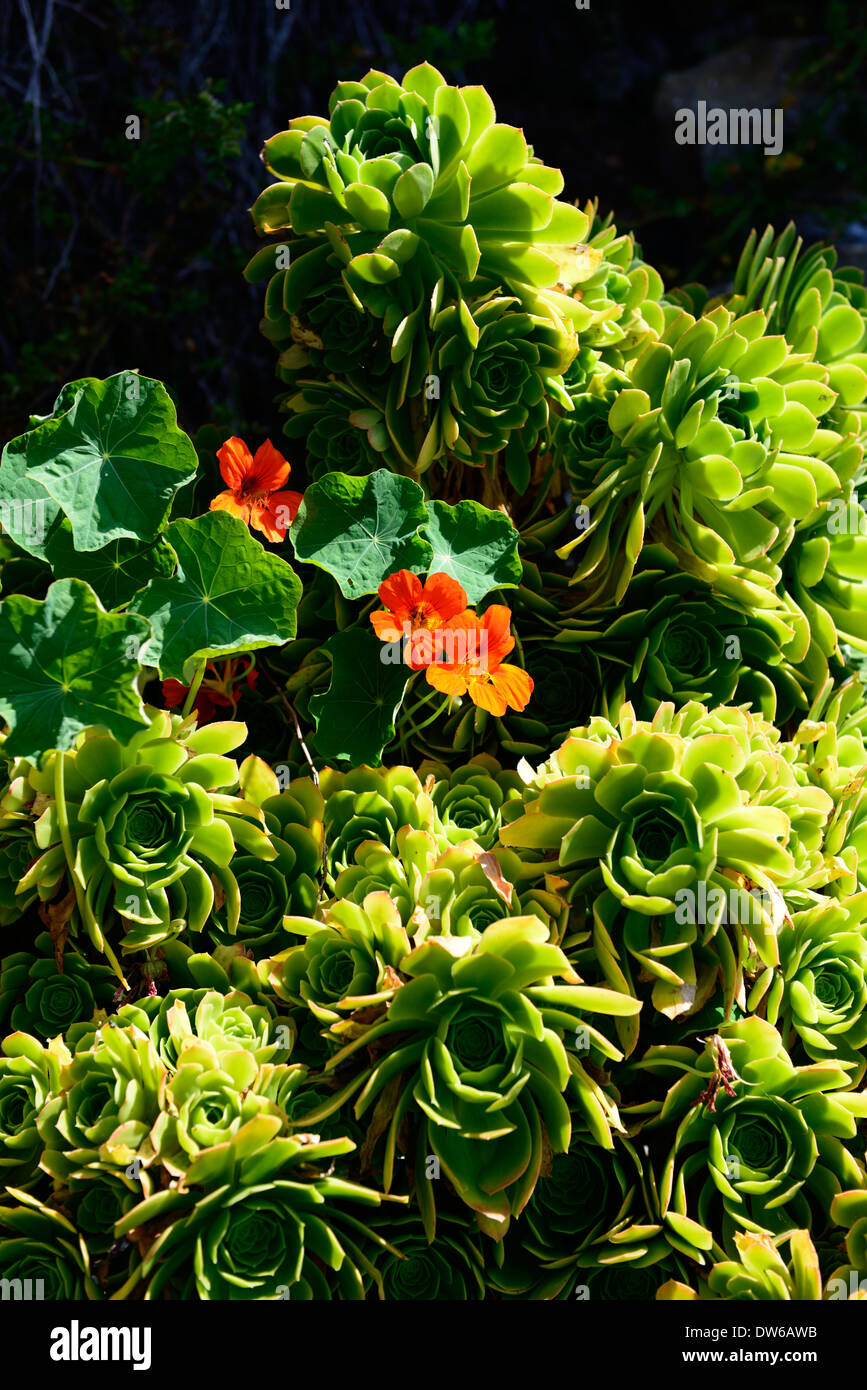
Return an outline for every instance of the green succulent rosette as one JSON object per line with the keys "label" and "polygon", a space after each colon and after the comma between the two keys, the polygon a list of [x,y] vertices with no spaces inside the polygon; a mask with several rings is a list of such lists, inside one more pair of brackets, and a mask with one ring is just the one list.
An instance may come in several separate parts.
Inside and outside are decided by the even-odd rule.
{"label": "green succulent rosette", "polygon": [[[225,905],[217,910],[208,926],[209,936],[223,946],[239,943],[257,958],[267,953],[281,939],[283,918],[288,914],[311,913],[316,909],[323,866],[322,822],[324,805],[319,791],[309,779],[295,779],[284,793],[279,793],[277,776],[258,759],[248,759],[240,771],[245,797],[260,808],[274,858],[265,859],[256,854],[236,854],[230,866],[240,902],[237,926],[232,927]],[[251,796],[253,772],[248,765],[256,761],[256,794]]]}
{"label": "green succulent rosette", "polygon": [[[311,368],[319,373],[341,376],[363,373],[381,374],[389,368],[389,357],[377,321],[348,296],[340,279],[332,283],[325,283],[315,288],[303,299],[298,313],[291,315],[290,328],[292,343],[281,355],[280,363],[283,373],[294,370],[302,373]],[[263,331],[274,340],[266,319]]]}
{"label": "green succulent rosette", "polygon": [[[0,1208],[0,1279],[9,1281],[13,1288],[12,1297],[29,1297],[47,1301],[98,1300],[100,1292],[91,1272],[88,1248],[82,1236],[65,1216],[47,1206],[26,1192],[10,1187],[5,1192],[6,1201]],[[16,1289],[19,1280],[21,1292]],[[6,1205],[11,1200],[16,1205]]]}
{"label": "green succulent rosette", "polygon": [[[416,944],[430,935],[477,935],[490,924],[507,916],[526,915],[526,899],[515,890],[515,882],[523,870],[519,857],[501,847],[491,852],[468,838],[441,851],[436,839],[429,833],[405,827],[396,833],[396,854],[377,841],[364,842],[356,851],[356,864],[340,872],[335,882],[335,898],[362,904],[370,893],[386,892],[398,908],[404,926],[411,930]],[[547,898],[543,892],[536,900],[541,920],[548,921]]]}
{"label": "green succulent rosette", "polygon": [[[254,223],[262,234],[289,235],[289,264],[272,276],[265,296],[269,334],[286,334],[283,325],[315,288],[341,278],[351,298],[382,321],[394,363],[404,367],[392,375],[398,401],[419,339],[424,343],[424,305],[481,277],[510,288],[531,312],[545,311],[566,339],[593,316],[561,289],[567,278],[561,263],[589,230],[586,214],[556,198],[563,186],[562,175],[542,164],[517,128],[496,123],[493,103],[482,87],[449,87],[436,69],[425,63],[407,72],[401,82],[373,70],[359,82],[339,83],[329,102],[329,119],[304,116],[267,142],[263,154],[267,169],[280,181],[264,191],[253,208]],[[259,253],[246,271],[249,279],[265,278],[280,266],[278,246]]]}
{"label": "green succulent rosette", "polygon": [[233,1301],[343,1298],[364,1299],[363,1274],[371,1275],[372,1267],[358,1245],[376,1240],[352,1208],[379,1206],[379,1193],[320,1171],[334,1157],[353,1150],[349,1139],[318,1143],[281,1135],[282,1121],[274,1116],[260,1115],[242,1125],[230,1141],[203,1151],[187,1168],[182,1189],[177,1183],[141,1202],[123,1217],[114,1230],[117,1236],[144,1231],[155,1236],[140,1267],[140,1277],[147,1281],[143,1296],[148,1301],[164,1295]]}
{"label": "green succulent rosette", "polygon": [[153,1049],[167,1071],[173,1071],[177,1066],[184,1047],[192,1039],[209,1045],[219,1055],[241,1051],[248,1053],[258,1065],[287,1059],[291,1050],[294,1030],[287,1021],[276,1018],[274,1006],[254,1002],[248,994],[238,990],[220,990],[203,988],[171,990],[157,1002],[158,1007],[153,1018],[147,1020],[146,1026]]}
{"label": "green succulent rosette", "polygon": [[[580,495],[589,480],[602,470],[608,461],[615,467],[621,463],[621,442],[609,425],[609,415],[620,391],[629,386],[629,379],[623,372],[601,369],[595,368],[574,393],[572,412],[556,417],[551,430],[551,452],[558,468],[562,470],[569,487]],[[583,513],[576,513],[576,521],[582,531],[589,524],[589,508]]]}
{"label": "green succulent rosette", "polygon": [[417,1210],[390,1217],[387,1222],[371,1221],[371,1228],[387,1240],[391,1249],[370,1254],[376,1269],[376,1285],[372,1280],[367,1296],[369,1300],[398,1301],[480,1301],[486,1297],[485,1255],[479,1235],[465,1218],[451,1214],[441,1214],[438,1220],[436,1242],[430,1244]]}
{"label": "green succulent rosette", "polygon": [[845,1239],[838,1252],[845,1255],[844,1262],[836,1267],[827,1277],[825,1285],[825,1297],[831,1300],[867,1298],[867,1193],[862,1187],[836,1192],[830,1203],[830,1220],[845,1233]]}
{"label": "green succulent rosette", "polygon": [[245,800],[261,813],[274,858],[265,859],[255,854],[235,854],[231,867],[240,902],[237,926],[232,926],[225,904],[217,909],[208,926],[209,936],[223,946],[240,946],[258,959],[281,940],[283,918],[288,914],[314,912],[319,896],[319,881],[323,872],[323,798],[310,778],[295,778],[282,793],[275,773],[261,759],[251,756],[240,768],[240,781]]}
{"label": "green succulent rosette", "polygon": [[582,305],[597,317],[581,334],[582,345],[594,348],[605,366],[620,367],[624,361],[635,355],[646,342],[654,340],[664,331],[665,321],[662,303],[663,283],[658,272],[642,259],[640,248],[631,233],[618,234],[610,213],[600,219],[595,199],[584,207],[592,226],[581,259],[590,273],[571,285],[572,294],[577,292]]}
{"label": "green succulent rosette", "polygon": [[115,964],[114,953],[102,927],[116,915],[126,931],[120,943],[125,951],[151,948],[184,930],[201,932],[215,904],[215,879],[224,897],[229,932],[237,929],[241,898],[230,864],[237,851],[268,860],[277,857],[258,807],[235,794],[240,769],[227,754],[246,738],[245,725],[226,722],[195,729],[194,723],[160,710],[153,713],[151,724],[124,746],[103,730],[88,731],[70,753],[48,755],[41,769],[28,774],[33,787],[48,802],[35,823],[35,837],[43,853],[22,881],[22,890],[48,882],[54,885],[67,872],[65,834],[72,856],[68,871],[75,889],[81,925],[92,943]]}
{"label": "green succulent rosette", "polygon": [[618,1258],[623,1262],[642,1259],[651,1248],[656,1255],[668,1256],[671,1249],[645,1211],[641,1189],[641,1165],[633,1145],[622,1136],[616,1136],[613,1150],[600,1147],[580,1124],[574,1124],[568,1151],[553,1155],[548,1170],[542,1173],[519,1222],[514,1223],[503,1242],[495,1248],[495,1263],[489,1265],[488,1279],[493,1287],[507,1296],[546,1301],[574,1296],[576,1278],[586,1280],[586,1270],[602,1258]]}
{"label": "green succulent rosette", "polygon": [[[693,1301],[701,1299],[722,1299],[728,1301],[819,1301],[823,1295],[818,1256],[808,1230],[792,1230],[776,1237],[763,1232],[735,1232],[733,1239],[739,1258],[721,1261],[714,1265],[697,1291],[675,1280],[669,1281],[657,1291],[656,1298],[663,1301]],[[788,1260],[784,1256],[783,1247],[788,1247]]]}
{"label": "green succulent rosette", "polygon": [[306,453],[306,469],[313,482],[334,471],[354,476],[364,476],[384,466],[401,472],[410,446],[402,429],[395,439],[386,427],[384,405],[369,387],[356,382],[354,378],[322,380],[280,368],[277,373],[294,388],[283,401],[283,408],[290,415],[283,429],[288,438],[303,440]]}
{"label": "green succulent rosette", "polygon": [[849,1145],[867,1111],[867,1095],[852,1090],[848,1066],[833,1060],[794,1066],[775,1028],[762,1018],[752,1017],[722,1026],[698,1058],[691,1048],[653,1047],[638,1064],[641,1071],[675,1080],[651,1127],[677,1125],[672,1147],[659,1176],[659,1206],[671,1240],[709,1249],[712,1237],[728,1248],[736,1230],[781,1235],[795,1227],[812,1227],[812,1201],[821,1210],[836,1191],[867,1185],[867,1173]]}
{"label": "green succulent rosette", "polygon": [[520,796],[523,784],[518,774],[511,769],[503,768],[498,760],[480,753],[461,767],[451,770],[445,764],[430,760],[423,761],[418,768],[419,778],[427,785],[429,777],[434,779],[429,793],[444,833],[451,844],[459,844],[470,838],[484,849],[491,849],[497,841],[503,804]]}
{"label": "green succulent rosette", "polygon": [[259,1065],[251,1052],[245,1049],[218,1051],[208,1043],[188,1036],[180,1052],[174,1074],[165,1080],[161,1096],[161,1111],[150,1132],[150,1141],[157,1159],[164,1169],[175,1178],[182,1178],[190,1164],[202,1151],[227,1143],[249,1121],[260,1115],[267,1115],[278,1119],[281,1133],[286,1131],[286,1116],[279,1101],[303,1080],[304,1071],[301,1067]]}
{"label": "green succulent rosette", "polygon": [[867,889],[867,795],[863,775],[867,760],[865,733],[867,729],[867,712],[861,680],[853,677],[837,687],[829,676],[807,715],[795,731],[787,749],[796,776],[808,785],[822,789],[832,800],[833,810],[826,823],[822,844],[823,854],[831,869],[828,892],[844,898]]}
{"label": "green succulent rosette", "polygon": [[[670,306],[664,332],[629,364],[629,385],[619,390],[607,417],[614,443],[597,468],[574,469],[576,500],[589,510],[588,526],[559,552],[564,559],[578,552],[572,583],[581,583],[591,602],[621,601],[646,538],[665,543],[686,570],[713,584],[719,592],[764,607],[780,578],[779,561],[791,545],[797,525],[839,492],[856,456],[844,433],[826,427],[823,419],[837,400],[824,366],[793,353],[782,334],[768,334],[766,317],[760,310],[738,317],[721,306],[699,318]],[[792,660],[809,640],[807,621],[802,622]]]}
{"label": "green succulent rosette", "polygon": [[141,1199],[141,1184],[125,1174],[114,1176],[104,1172],[90,1172],[85,1170],[74,1178],[63,1192],[63,1204],[91,1252],[104,1258],[94,1263],[94,1273],[104,1287],[110,1286],[114,1290],[129,1277],[130,1242],[115,1242],[113,1231],[117,1221]]}
{"label": "green succulent rosette", "polygon": [[789,223],[778,237],[768,225],[760,237],[753,229],[744,247],[737,266],[731,296],[724,302],[737,313],[760,307],[768,311],[771,330],[784,334],[794,351],[813,355],[829,369],[829,385],[837,393],[840,406],[857,411],[863,422],[863,404],[867,391],[867,295],[863,271],[851,267],[837,269],[837,254],[832,246],[815,245],[806,251],[793,223]]}
{"label": "green succulent rosette", "polygon": [[548,399],[557,399],[568,410],[572,404],[563,387],[560,373],[568,366],[575,349],[549,319],[523,311],[515,297],[492,292],[480,298],[446,305],[433,320],[431,350],[424,407],[430,422],[418,458],[418,471],[425,471],[435,459],[446,453],[468,465],[481,466],[508,447],[507,463],[512,481],[517,483],[523,469],[529,474],[528,454],[548,425]]}
{"label": "green succulent rosette", "polygon": [[640,1006],[613,991],[554,981],[556,976],[575,981],[563,952],[548,942],[547,928],[535,918],[512,918],[489,926],[480,937],[432,937],[403,958],[400,969],[407,982],[394,989],[383,1013],[355,1029],[356,1035],[328,1061],[326,1071],[362,1062],[361,1069],[331,1104],[332,1110],[362,1087],[353,1104],[359,1120],[377,1100],[368,1143],[384,1138],[384,1187],[390,1189],[398,1148],[405,1149],[404,1125],[415,1128],[412,1156],[416,1199],[431,1240],[436,1226],[434,1184],[424,1178],[426,1166],[432,1159],[461,1200],[474,1211],[481,1230],[499,1239],[530,1198],[542,1163],[543,1132],[554,1153],[566,1150],[570,1136],[570,1112],[562,1093],[574,1083],[581,1113],[590,1118],[600,1141],[612,1145],[610,1125],[619,1125],[614,1108],[605,1113],[596,1086],[562,1039],[565,1031],[571,1040],[579,1023],[605,1057],[621,1056],[583,1017],[585,1012],[635,1012]]}
{"label": "green succulent rosette", "polygon": [[47,1048],[24,1032],[13,1032],[4,1038],[2,1044],[3,1055],[0,1059],[0,1172],[4,1185],[26,1189],[35,1185],[40,1176],[38,1167],[42,1152],[42,1141],[35,1123],[43,1108],[60,1089],[60,1075],[65,1050],[52,1046]]}
{"label": "green succulent rosette", "polygon": [[8,1019],[12,1029],[35,1034],[46,1039],[62,1034],[73,1024],[92,1018],[95,1012],[110,1007],[117,990],[117,977],[109,966],[88,961],[84,955],[73,949],[66,949],[59,961],[54,955],[50,933],[41,933],[34,945],[44,954],[36,956],[29,952],[18,952],[4,957],[0,966],[0,1020]]}
{"label": "green succulent rosette", "polygon": [[867,931],[867,893],[862,892],[842,902],[824,898],[814,907],[793,915],[791,928],[780,933],[780,970],[765,969],[756,980],[747,1002],[751,1013],[762,1007],[769,1022],[778,1026],[784,1039],[799,1039],[808,1057],[815,1061],[837,1059],[853,1065],[852,1083],[860,1082],[867,1064],[863,1051],[867,1042]]}
{"label": "green succulent rosette", "polygon": [[[766,719],[784,722],[796,711],[806,713],[812,696],[819,692],[814,672],[795,668],[784,653],[795,633],[783,610],[747,609],[733,599],[723,598],[694,576],[681,570],[671,553],[662,544],[645,546],[635,573],[619,606],[564,614],[547,639],[547,651],[592,653],[607,671],[606,703],[615,709],[627,698],[643,719],[651,720],[659,703],[747,704]],[[533,647],[527,647],[528,668],[533,672]],[[819,667],[824,681],[827,663]]]}
{"label": "green succulent rosette", "polygon": [[411,945],[395,904],[386,892],[370,892],[360,904],[341,898],[326,911],[324,923],[298,918],[287,919],[287,926],[300,937],[307,936],[303,944],[290,947],[261,966],[277,997],[295,1005],[305,1005],[324,1028],[337,1035],[354,1027],[351,1018],[345,1023],[346,1011],[375,1010],[384,1005],[402,982],[398,973]]}
{"label": "green succulent rosette", "polygon": [[[286,1117],[290,1134],[308,1131],[308,1114],[318,1111],[332,1099],[337,1088],[319,1075],[318,1069],[303,1068],[307,1073],[280,1102]],[[336,1139],[349,1138],[359,1151],[364,1141],[364,1131],[344,1108],[316,1122],[315,1130],[321,1140],[327,1142]],[[332,1158],[333,1169],[341,1176],[348,1176],[353,1161],[350,1153]],[[307,1013],[307,1018],[314,1026],[318,1026],[314,1015]],[[326,1062],[331,1052],[327,1048],[322,1055],[322,1063]]]}
{"label": "green succulent rosette", "polygon": [[[661,704],[651,724],[636,719],[631,705],[622,706],[617,724],[599,717],[573,734],[550,760],[528,776],[524,812],[501,829],[501,841],[537,860],[540,870],[561,871],[571,882],[572,902],[592,913],[594,957],[611,986],[638,997],[638,983],[649,981],[653,1007],[673,1019],[699,1012],[720,985],[729,1007],[742,985],[743,948],[747,941],[767,966],[778,965],[777,929],[786,912],[783,889],[812,881],[820,888],[830,877],[820,853],[821,833],[832,803],[818,788],[801,786],[778,747],[779,735],[770,725],[740,709],[709,710],[694,702],[675,712],[672,704]],[[618,1020],[620,1043],[630,1053],[637,1039],[636,1020]]]}
{"label": "green succulent rosette", "polygon": [[[817,506],[799,525],[781,567],[780,589],[793,612],[802,615],[809,625],[812,653],[841,662],[845,646],[863,654],[867,649],[867,610],[862,593],[867,555],[867,516],[858,498],[857,487],[863,484],[863,445],[849,438],[833,460],[841,480],[838,495]],[[813,655],[814,665],[821,659]]]}
{"label": "green succulent rosette", "polygon": [[409,767],[398,766],[384,769],[359,768],[345,774],[326,767],[320,777],[320,789],[325,800],[324,823],[327,880],[332,887],[338,873],[355,863],[355,851],[367,840],[377,840],[394,852],[397,848],[396,833],[404,827],[437,833],[436,813],[431,798],[424,791],[417,774]]}
{"label": "green succulent rosette", "polygon": [[38,897],[35,886],[22,894],[19,890],[19,886],[33,862],[40,853],[30,825],[9,823],[11,818],[0,816],[0,926],[6,926],[18,920]]}
{"label": "green succulent rosette", "polygon": [[41,1112],[36,1123],[45,1146],[40,1166],[54,1178],[66,1181],[83,1170],[102,1171],[116,1175],[139,1158],[142,1186],[149,1184],[148,1168],[154,1157],[148,1135],[160,1111],[160,1095],[167,1073],[143,1028],[133,1021],[119,1024],[112,1022],[99,1026],[94,1033],[82,1036],[61,1076],[62,1093],[53,1097]]}

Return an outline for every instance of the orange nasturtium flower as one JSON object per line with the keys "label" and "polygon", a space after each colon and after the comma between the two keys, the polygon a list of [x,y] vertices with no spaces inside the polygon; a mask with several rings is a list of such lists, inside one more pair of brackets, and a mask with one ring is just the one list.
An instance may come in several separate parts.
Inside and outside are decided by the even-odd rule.
{"label": "orange nasturtium flower", "polygon": [[372,612],[370,618],[377,635],[383,641],[393,643],[405,637],[404,656],[406,664],[416,671],[426,668],[437,658],[440,635],[452,619],[467,610],[467,595],[461,585],[443,572],[430,575],[423,585],[417,575],[407,570],[400,570],[386,579],[379,587],[378,594],[386,608]]}
{"label": "orange nasturtium flower", "polygon": [[209,509],[225,510],[263,533],[269,541],[278,542],[284,540],[286,529],[294,518],[302,499],[302,493],[281,490],[289,475],[290,465],[268,439],[259,447],[254,457],[242,439],[233,436],[225,442],[217,454],[220,464],[220,471],[227,488],[213,499]]}
{"label": "orange nasturtium flower", "polygon": [[511,664],[503,664],[503,659],[515,646],[514,640],[509,633],[511,610],[503,605],[491,605],[480,618],[473,612],[464,613],[450,620],[446,626],[454,633],[455,660],[438,662],[429,666],[426,675],[427,682],[441,692],[457,696],[468,694],[473,703],[496,716],[502,716],[509,707],[521,712],[526,708],[533,690],[533,680],[525,671]]}

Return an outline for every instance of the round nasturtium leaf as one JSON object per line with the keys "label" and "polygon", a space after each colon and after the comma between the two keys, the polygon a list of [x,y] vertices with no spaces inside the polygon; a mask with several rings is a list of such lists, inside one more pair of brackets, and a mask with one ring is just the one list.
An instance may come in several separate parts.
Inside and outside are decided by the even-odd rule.
{"label": "round nasturtium leaf", "polygon": [[92,551],[118,538],[153,540],[166,521],[175,493],[196,474],[197,458],[191,441],[177,425],[175,406],[161,383],[128,370],[102,381],[93,380],[84,385],[67,412],[44,423],[28,439],[26,460],[29,479],[40,485],[70,521],[76,550]]}
{"label": "round nasturtium leaf", "polygon": [[394,718],[402,699],[410,673],[406,665],[387,662],[383,657],[387,650],[373,633],[355,627],[332,635],[322,647],[332,658],[332,679],[328,691],[310,699],[310,711],[316,722],[316,733],[312,743],[321,757],[347,759],[354,765],[379,766],[382,751],[395,735]]}
{"label": "round nasturtium leaf", "polygon": [[383,469],[362,478],[340,473],[330,473],[307,488],[289,534],[298,559],[327,570],[336,580],[344,596],[351,599],[375,592],[386,577],[399,569],[428,570],[432,547],[416,533],[427,518],[422,489],[411,480]]}
{"label": "round nasturtium leaf", "polygon": [[0,712],[11,728],[4,749],[9,756],[37,760],[46,749],[69,749],[79,732],[91,726],[104,726],[124,742],[148,722],[136,684],[142,645],[150,634],[149,624],[139,615],[106,613],[90,586],[80,579],[61,579],[52,584],[43,603],[18,594],[0,602]]}
{"label": "round nasturtium leaf", "polygon": [[162,676],[184,681],[188,679],[187,663],[204,657],[211,658],[282,644],[296,635],[296,610],[302,587],[292,568],[281,558],[264,550],[240,519],[215,510],[193,520],[179,519],[166,528],[165,539],[177,556],[178,569],[170,578],[155,577],[144,591],[136,595],[129,610],[148,618],[154,631],[143,652],[143,660],[158,667]]}
{"label": "round nasturtium leaf", "polygon": [[432,545],[433,557],[429,564],[430,573],[444,572],[464,587],[469,605],[476,604],[494,588],[515,587],[520,583],[522,567],[517,551],[519,534],[508,518],[503,513],[493,511],[472,500],[463,500],[454,507],[440,501],[428,502],[428,520],[421,529],[422,534]]}

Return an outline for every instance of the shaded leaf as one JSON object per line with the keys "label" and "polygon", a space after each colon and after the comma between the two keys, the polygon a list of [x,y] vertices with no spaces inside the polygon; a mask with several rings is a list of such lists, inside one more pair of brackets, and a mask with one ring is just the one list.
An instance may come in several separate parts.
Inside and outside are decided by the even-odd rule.
{"label": "shaded leaf", "polygon": [[324,758],[346,758],[355,765],[380,765],[382,751],[395,735],[394,718],[401,701],[410,672],[404,665],[384,662],[381,658],[384,648],[372,632],[354,628],[335,633],[322,647],[332,657],[332,678],[328,691],[310,699],[310,710],[316,722],[316,732],[312,742],[317,752]]}
{"label": "shaded leaf", "polygon": [[65,520],[55,529],[45,547],[47,559],[56,578],[78,577],[89,583],[107,610],[127,603],[156,576],[166,577],[172,574],[176,561],[172,550],[160,539],[150,543],[126,539],[116,540],[96,551],[75,551],[70,523]]}

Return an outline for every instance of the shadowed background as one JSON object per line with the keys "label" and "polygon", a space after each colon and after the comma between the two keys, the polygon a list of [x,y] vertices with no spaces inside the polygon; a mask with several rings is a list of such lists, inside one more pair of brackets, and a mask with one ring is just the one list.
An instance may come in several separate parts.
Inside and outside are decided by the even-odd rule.
{"label": "shadowed background", "polygon": [[[246,211],[268,178],[257,156],[264,140],[297,114],[324,114],[333,84],[379,67],[397,76],[427,58],[452,82],[483,83],[492,94],[501,120],[521,126],[543,161],[563,169],[567,196],[582,202],[595,195],[639,241],[668,284],[698,278],[722,288],[751,225],[794,219],[807,242],[836,237],[843,262],[867,266],[867,15],[859,1],[763,3],[747,8],[733,0],[674,7],[556,0],[531,6],[498,0],[467,0],[450,8],[428,0],[402,5],[291,0],[291,10],[277,10],[273,0],[215,4],[210,0],[8,0],[0,17],[0,251],[6,305],[0,326],[0,423],[3,441],[27,428],[28,413],[49,411],[60,385],[81,375],[104,376],[128,366],[164,380],[178,403],[181,425],[191,433],[207,422],[257,440],[269,433],[280,446],[272,349],[258,333],[262,287],[246,287],[240,271],[258,243]],[[720,106],[784,107],[784,152],[767,161],[760,150],[679,147],[674,141],[675,110],[703,99]],[[140,120],[140,140],[125,138],[132,115]]]}

